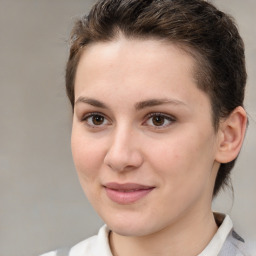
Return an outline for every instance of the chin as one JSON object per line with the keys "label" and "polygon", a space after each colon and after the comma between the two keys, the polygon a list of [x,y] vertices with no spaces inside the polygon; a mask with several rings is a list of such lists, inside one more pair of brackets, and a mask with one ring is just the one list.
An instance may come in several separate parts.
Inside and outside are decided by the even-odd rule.
{"label": "chin", "polygon": [[143,213],[141,217],[142,218],[133,216],[129,218],[128,216],[124,217],[116,216],[115,217],[110,219],[106,218],[104,220],[110,230],[119,235],[124,236],[132,236],[137,237],[142,236],[146,236],[158,231],[156,226],[155,228],[154,223],[151,222],[151,225],[149,225],[150,221],[146,219],[148,218],[143,219]]}
{"label": "chin", "polygon": [[139,226],[134,227],[136,226],[126,225],[128,226],[122,225],[116,225],[112,226],[109,226],[110,230],[111,230],[115,233],[121,236],[127,236],[134,237],[145,236],[150,234],[152,233],[148,230],[145,230],[145,225],[144,228],[143,228]]}

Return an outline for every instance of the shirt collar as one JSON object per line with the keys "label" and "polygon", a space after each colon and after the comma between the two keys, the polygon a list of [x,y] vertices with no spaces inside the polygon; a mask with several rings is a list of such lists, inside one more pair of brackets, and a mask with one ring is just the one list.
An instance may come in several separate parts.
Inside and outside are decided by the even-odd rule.
{"label": "shirt collar", "polygon": [[[207,246],[198,256],[217,256],[223,246],[229,234],[233,227],[233,224],[231,218],[227,215],[222,214],[218,213],[214,213],[215,220],[216,222],[219,227],[216,233],[210,242]],[[109,244],[109,233],[110,231],[106,225],[104,225],[99,231],[97,240],[98,244],[97,249],[99,254],[100,252],[102,256],[112,256],[111,250]]]}
{"label": "shirt collar", "polygon": [[207,246],[198,256],[217,256],[223,246],[229,234],[233,227],[233,225],[232,221],[228,215],[224,215],[219,213],[214,213],[214,215],[216,222],[219,226],[219,227],[216,233],[210,242]]}

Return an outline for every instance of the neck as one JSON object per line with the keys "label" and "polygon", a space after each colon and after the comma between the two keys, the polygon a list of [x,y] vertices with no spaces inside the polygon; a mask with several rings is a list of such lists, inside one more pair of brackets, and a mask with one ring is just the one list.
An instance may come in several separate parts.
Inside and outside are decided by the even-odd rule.
{"label": "neck", "polygon": [[137,256],[155,256],[153,255],[162,256],[173,255],[186,256],[190,256],[198,255],[207,245],[217,231],[217,226],[212,212],[209,209],[209,212],[202,214],[194,214],[184,217],[177,221],[172,225],[153,234],[139,237],[128,237],[119,235],[113,232],[110,233],[110,244],[113,256],[126,256],[130,255]]}

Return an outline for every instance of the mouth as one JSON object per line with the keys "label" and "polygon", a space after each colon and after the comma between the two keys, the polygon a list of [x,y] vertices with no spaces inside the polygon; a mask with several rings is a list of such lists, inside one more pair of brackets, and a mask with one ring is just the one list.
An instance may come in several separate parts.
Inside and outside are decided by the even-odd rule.
{"label": "mouth", "polygon": [[108,183],[104,185],[104,186],[106,193],[106,194],[109,198],[111,200],[116,203],[121,204],[131,204],[136,202],[147,196],[155,187],[140,184],[132,183],[118,184],[120,183]]}

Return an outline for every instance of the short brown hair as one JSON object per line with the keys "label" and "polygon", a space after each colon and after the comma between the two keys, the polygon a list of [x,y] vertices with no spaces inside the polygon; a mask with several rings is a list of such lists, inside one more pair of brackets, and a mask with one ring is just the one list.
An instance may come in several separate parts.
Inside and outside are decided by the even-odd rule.
{"label": "short brown hair", "polygon": [[[142,39],[153,38],[167,41],[173,43],[193,56],[197,65],[196,66],[195,78],[200,89],[207,93],[211,101],[213,122],[214,127],[217,131],[220,119],[225,118],[238,106],[243,106],[245,85],[247,76],[245,66],[244,43],[232,18],[228,15],[220,11],[210,3],[202,0],[100,0],[93,7],[88,16],[85,16],[77,21],[73,29],[71,36],[71,42],[70,55],[67,63],[66,74],[66,90],[72,106],[74,109],[74,86],[76,71],[81,54],[87,45],[97,42],[114,40],[120,32],[128,39],[138,38]],[[228,163],[221,164],[216,178],[213,196],[216,196],[222,186],[228,184],[230,172],[235,163],[236,159]]]}

